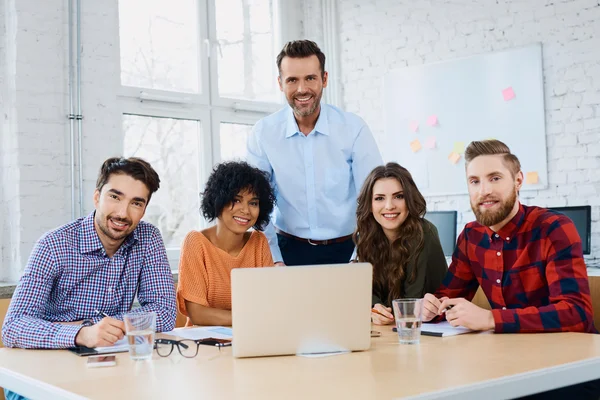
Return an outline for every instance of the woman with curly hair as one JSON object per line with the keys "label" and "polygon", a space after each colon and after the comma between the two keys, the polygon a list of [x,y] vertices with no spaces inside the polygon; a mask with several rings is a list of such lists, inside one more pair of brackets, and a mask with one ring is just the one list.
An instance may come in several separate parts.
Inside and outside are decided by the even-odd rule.
{"label": "woman with curly hair", "polygon": [[379,313],[371,312],[372,322],[381,325],[394,323],[394,318],[390,307],[392,300],[402,298],[422,298],[425,293],[433,293],[440,285],[447,271],[447,264],[435,226],[423,218],[426,212],[426,201],[418,189],[410,173],[397,163],[390,162],[384,166],[376,167],[366,179],[358,198],[357,215],[357,228],[353,236],[356,247],[356,261],[372,263],[373,267],[373,287],[372,304]]}
{"label": "woman with curly hair", "polygon": [[[264,173],[244,162],[226,162],[216,166],[207,182],[205,190],[202,194],[201,209],[203,216],[210,221],[217,220],[216,225],[201,231],[191,231],[186,237],[181,249],[177,295],[178,308],[181,313],[188,317],[186,326],[193,325],[224,325],[228,326],[232,325],[231,302],[231,286],[230,273],[233,268],[249,268],[274,266],[267,239],[261,231],[267,225],[274,206],[275,198],[270,184]],[[252,227],[256,230],[247,232]]]}

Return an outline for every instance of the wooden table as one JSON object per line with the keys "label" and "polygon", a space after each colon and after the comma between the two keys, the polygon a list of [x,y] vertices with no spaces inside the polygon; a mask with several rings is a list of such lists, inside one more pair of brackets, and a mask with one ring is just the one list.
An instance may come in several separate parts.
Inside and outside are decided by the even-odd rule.
{"label": "wooden table", "polygon": [[0,385],[31,398],[56,399],[104,398],[119,399],[169,399],[173,398],[238,399],[390,399],[403,397],[425,399],[443,398],[492,400],[524,395],[600,378],[600,335],[567,333],[547,334],[470,334],[446,338],[422,337],[420,345],[400,345],[390,326],[373,328],[382,332],[382,337],[372,339],[372,348],[368,351],[321,358],[308,358],[291,356],[243,359],[233,359],[230,347],[219,351],[214,347],[202,346],[196,359],[185,359],[174,353],[166,359],[154,354],[153,361],[133,362],[125,352],[118,356],[116,367],[86,368],[86,360],[64,351],[0,349]]}

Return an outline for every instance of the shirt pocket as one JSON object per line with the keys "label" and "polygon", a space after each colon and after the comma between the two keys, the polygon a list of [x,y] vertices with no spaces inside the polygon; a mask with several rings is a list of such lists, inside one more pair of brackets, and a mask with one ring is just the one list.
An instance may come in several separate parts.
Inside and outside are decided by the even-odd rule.
{"label": "shirt pocket", "polygon": [[328,197],[339,198],[346,198],[348,194],[350,185],[350,171],[348,166],[344,166],[343,168],[327,168],[325,175],[325,180],[324,193],[328,195]]}

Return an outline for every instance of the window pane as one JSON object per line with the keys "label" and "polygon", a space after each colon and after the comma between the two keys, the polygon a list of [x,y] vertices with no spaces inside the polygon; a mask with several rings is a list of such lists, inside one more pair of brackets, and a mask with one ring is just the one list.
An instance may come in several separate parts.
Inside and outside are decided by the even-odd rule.
{"label": "window pane", "polygon": [[252,129],[251,125],[228,123],[220,123],[220,152],[222,161],[237,159],[238,160],[245,160],[246,156],[246,141]]}
{"label": "window pane", "polygon": [[273,102],[278,102],[280,98],[277,83],[277,69],[274,61],[280,49],[275,49],[276,43],[276,37],[274,33],[273,0],[217,0],[216,5],[216,30],[219,43],[218,56],[218,74],[219,96],[224,97]]}
{"label": "window pane", "polygon": [[167,248],[179,248],[185,236],[190,230],[198,229],[200,225],[199,202],[199,153],[198,140],[200,132],[200,123],[196,121],[128,115],[123,115],[124,134],[124,153],[126,157],[135,156],[143,158],[150,163],[160,176],[160,189],[153,195],[143,219],[159,228]]}
{"label": "window pane", "polygon": [[166,90],[196,93],[200,92],[199,81],[200,71],[198,49],[198,35],[197,0],[119,0],[121,71],[121,81],[123,85]]}

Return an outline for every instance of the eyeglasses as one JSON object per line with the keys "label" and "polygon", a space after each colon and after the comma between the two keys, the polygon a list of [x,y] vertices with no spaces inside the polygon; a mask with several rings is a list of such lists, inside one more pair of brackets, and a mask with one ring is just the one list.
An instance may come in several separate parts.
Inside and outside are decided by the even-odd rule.
{"label": "eyeglasses", "polygon": [[218,347],[220,352],[221,347],[232,345],[231,342],[221,342],[217,339],[210,338],[197,340],[186,339],[182,340],[160,339],[155,339],[155,348],[159,356],[164,357],[168,357],[173,352],[173,348],[176,346],[181,355],[186,358],[193,358],[197,356],[201,344],[206,344]]}

